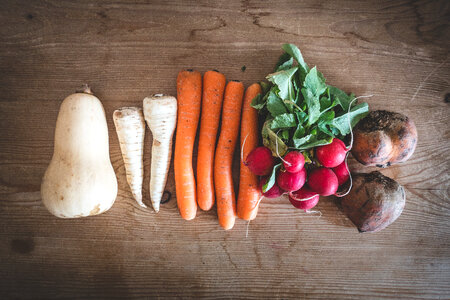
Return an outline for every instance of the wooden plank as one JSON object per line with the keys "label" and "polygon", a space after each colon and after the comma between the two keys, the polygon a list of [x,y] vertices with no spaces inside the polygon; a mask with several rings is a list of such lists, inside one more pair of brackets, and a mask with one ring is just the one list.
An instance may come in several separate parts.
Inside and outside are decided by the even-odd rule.
{"label": "wooden plank", "polygon": [[[450,298],[450,200],[450,161],[447,153],[450,146],[448,95],[450,91],[448,1],[279,1],[275,4],[264,1],[141,1],[131,2],[109,1],[7,1],[0,11],[0,235],[0,298],[137,298],[141,297],[164,298],[393,298],[414,299]],[[272,69],[285,42],[298,44],[310,65],[317,65],[330,83],[359,95],[374,95],[368,101],[372,109],[385,109],[402,112],[414,120],[420,133],[416,154],[408,162],[381,171],[406,187],[407,203],[402,216],[384,231],[374,234],[359,234],[330,198],[322,198],[318,206],[322,216],[304,214],[293,209],[285,198],[263,201],[257,219],[249,224],[238,219],[234,229],[226,232],[220,229],[214,212],[200,212],[194,221],[186,222],[179,217],[175,199],[163,205],[159,214],[141,208],[133,200],[126,182],[123,163],[111,116],[114,109],[126,105],[140,105],[145,96],[159,92],[175,94],[175,77],[180,69],[191,67],[199,70],[218,69],[230,79],[240,79],[247,85],[263,79]],[[87,81],[103,103],[108,119],[111,159],[118,178],[119,195],[111,210],[97,217],[73,220],[60,220],[49,215],[40,201],[40,182],[52,155],[54,127],[61,100]],[[151,134],[146,132],[144,195],[148,198]],[[369,171],[374,168],[364,168],[351,158],[350,165],[354,171]],[[167,188],[174,193],[173,171],[171,167]]]}

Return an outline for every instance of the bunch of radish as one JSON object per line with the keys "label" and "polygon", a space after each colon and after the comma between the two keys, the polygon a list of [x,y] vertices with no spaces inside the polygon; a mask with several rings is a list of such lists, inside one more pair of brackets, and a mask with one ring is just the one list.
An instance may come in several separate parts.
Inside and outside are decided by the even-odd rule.
{"label": "bunch of radish", "polygon": [[284,194],[288,194],[289,200],[294,207],[307,211],[317,205],[320,196],[324,196],[337,195],[338,188],[343,185],[349,180],[350,176],[349,170],[346,161],[347,154],[349,150],[341,140],[334,138],[332,143],[314,148],[315,160],[310,164],[305,164],[305,158],[300,151],[290,151],[282,159],[280,156],[281,165],[276,173],[276,179],[272,186],[265,191],[264,188],[274,167],[277,162],[278,158],[273,156],[269,148],[263,146],[254,149],[247,157],[244,163],[255,175],[261,176],[259,184],[259,188],[263,196],[267,198],[277,198]]}

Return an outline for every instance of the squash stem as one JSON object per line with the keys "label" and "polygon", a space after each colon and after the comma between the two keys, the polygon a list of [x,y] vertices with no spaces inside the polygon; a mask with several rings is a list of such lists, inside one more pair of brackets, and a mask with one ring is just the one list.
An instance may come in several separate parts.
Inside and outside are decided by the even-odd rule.
{"label": "squash stem", "polygon": [[76,90],[76,93],[83,93],[91,95],[93,95],[93,93],[91,89],[88,84],[84,84],[80,89]]}

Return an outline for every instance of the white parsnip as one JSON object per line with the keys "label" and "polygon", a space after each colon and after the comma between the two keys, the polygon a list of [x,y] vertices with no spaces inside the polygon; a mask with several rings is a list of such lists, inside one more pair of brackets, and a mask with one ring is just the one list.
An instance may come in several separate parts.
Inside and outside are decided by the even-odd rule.
{"label": "white parsnip", "polygon": [[172,151],[172,144],[173,134],[176,126],[177,112],[177,101],[175,97],[159,94],[157,94],[150,97],[146,97],[143,101],[143,107],[145,120],[152,133],[153,137],[151,163],[150,188],[150,195],[152,204],[155,211],[159,211],[160,204],[166,183]]}
{"label": "white parsnip", "polygon": [[145,123],[141,108],[135,107],[124,107],[114,111],[113,118],[116,129],[125,166],[127,181],[130,187],[133,196],[139,205],[145,208],[146,206],[143,202],[142,198],[143,168],[143,158],[145,129]]}

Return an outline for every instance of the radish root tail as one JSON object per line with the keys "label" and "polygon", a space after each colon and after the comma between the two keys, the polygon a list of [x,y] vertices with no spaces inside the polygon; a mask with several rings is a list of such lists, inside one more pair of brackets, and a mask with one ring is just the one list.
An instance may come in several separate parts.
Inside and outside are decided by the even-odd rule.
{"label": "radish root tail", "polygon": [[307,201],[312,199],[318,195],[314,195],[310,197],[306,198],[298,198],[293,195],[293,192],[291,192],[290,191],[289,196],[292,198],[297,201]]}
{"label": "radish root tail", "polygon": [[254,207],[254,209],[257,209],[258,208],[260,203],[264,197],[265,196],[261,196]]}
{"label": "radish root tail", "polygon": [[318,214],[316,213],[320,214],[318,216],[319,218],[323,216],[322,215],[321,211],[311,210],[305,210],[305,213],[308,214]]}
{"label": "radish root tail", "polygon": [[345,162],[345,164],[347,171],[349,175],[349,178],[350,182],[348,190],[345,193],[341,194],[340,193],[336,193],[335,196],[339,197],[343,197],[347,195],[348,195],[352,188],[352,176],[347,163],[348,156],[348,152],[346,155]]}
{"label": "radish root tail", "polygon": [[[318,213],[319,215],[318,217],[320,218],[322,215],[321,211],[311,210],[305,210],[303,211],[307,214],[313,214]],[[312,197],[301,199],[293,197],[291,197],[298,201],[305,201],[311,199],[316,196],[312,196]],[[291,194],[290,192],[289,194]]]}
{"label": "radish root tail", "polygon": [[248,137],[248,133],[244,139],[241,149],[240,158],[241,156],[241,163],[244,163],[242,164],[247,165],[243,158],[243,153],[247,137]]}
{"label": "radish root tail", "polygon": [[347,114],[348,118],[347,118],[351,136],[350,145],[347,147],[346,148],[347,151],[349,151],[352,149],[354,137],[353,134],[353,132],[351,124],[350,113],[352,105],[357,99],[364,98],[369,98],[374,96],[372,95],[365,95],[356,97],[354,99],[353,98],[349,105]]}
{"label": "radish root tail", "polygon": [[249,230],[250,220],[247,222],[246,229],[246,238],[248,238],[248,234]]}
{"label": "radish root tail", "polygon": [[[264,197],[265,196],[261,196],[255,206],[254,209],[257,209],[258,208],[261,201]],[[247,224],[246,231],[246,239],[248,236],[248,234],[250,222],[252,220],[249,220]]]}

